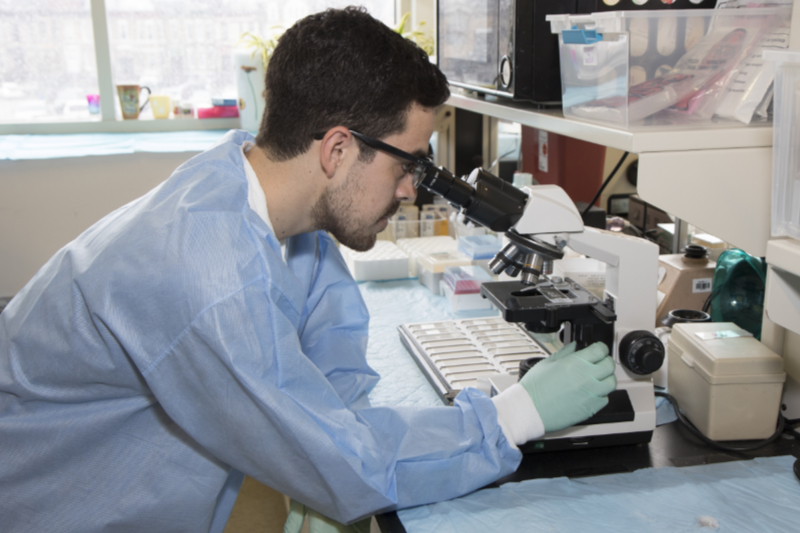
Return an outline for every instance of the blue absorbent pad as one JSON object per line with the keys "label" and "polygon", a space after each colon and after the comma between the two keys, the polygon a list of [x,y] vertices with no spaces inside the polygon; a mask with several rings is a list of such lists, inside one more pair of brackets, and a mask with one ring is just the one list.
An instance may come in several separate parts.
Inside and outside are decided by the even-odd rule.
{"label": "blue absorbent pad", "polygon": [[800,506],[800,485],[792,470],[795,457],[781,456],[690,467],[648,468],[629,473],[573,479],[566,478],[540,479],[505,484],[498,488],[482,490],[458,499],[400,511],[398,515],[408,533],[462,533],[496,531],[535,532],[626,533],[666,533],[715,531],[728,533],[781,532],[797,531]]}
{"label": "blue absorbent pad", "polygon": [[[382,378],[370,394],[370,401],[373,406],[393,406],[404,405],[439,406],[443,403],[400,340],[398,329],[401,324],[463,319],[478,316],[498,316],[499,312],[495,310],[485,310],[455,313],[446,297],[433,294],[415,280],[400,280],[385,282],[365,282],[358,285],[371,315],[367,356],[368,363]],[[672,406],[664,398],[656,397],[657,426],[677,420]]]}
{"label": "blue absorbent pad", "polygon": [[382,377],[368,397],[373,406],[395,406],[406,405],[429,406],[443,406],[442,401],[403,345],[399,337],[398,326],[404,323],[457,319],[449,302],[444,296],[433,295],[429,289],[414,280],[360,283],[359,287],[371,314],[367,355],[368,364]]}

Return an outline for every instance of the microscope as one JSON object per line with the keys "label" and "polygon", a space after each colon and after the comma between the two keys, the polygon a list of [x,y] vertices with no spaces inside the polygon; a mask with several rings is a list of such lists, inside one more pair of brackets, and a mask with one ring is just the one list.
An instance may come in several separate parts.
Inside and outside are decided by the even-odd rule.
{"label": "microscope", "polygon": [[[505,235],[507,243],[489,265],[494,274],[504,273],[516,280],[483,283],[480,293],[497,307],[506,321],[523,324],[530,333],[559,333],[564,344],[576,341],[578,350],[598,341],[606,343],[616,363],[617,389],[609,395],[609,404],[594,416],[581,424],[545,435],[542,440],[531,442],[521,447],[523,452],[529,452],[650,442],[656,421],[655,398],[651,374],[661,367],[665,356],[664,346],[653,332],[657,307],[658,245],[644,239],[584,226],[578,210],[563,189],[554,185],[537,185],[520,189],[480,168],[475,169],[467,178],[457,178],[444,168],[426,165],[419,172],[419,184],[458,208],[460,217]],[[563,279],[551,275],[553,261],[562,258],[567,247],[607,264],[604,298],[600,299],[569,278]],[[493,393],[500,393],[518,380],[517,375],[501,374],[490,379]]]}

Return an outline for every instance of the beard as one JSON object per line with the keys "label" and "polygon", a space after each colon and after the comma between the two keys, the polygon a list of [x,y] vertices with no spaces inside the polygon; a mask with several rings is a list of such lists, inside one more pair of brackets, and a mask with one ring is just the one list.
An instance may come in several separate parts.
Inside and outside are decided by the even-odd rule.
{"label": "beard", "polygon": [[367,221],[358,218],[352,206],[353,200],[361,195],[361,188],[357,185],[358,178],[352,173],[347,176],[345,183],[338,188],[326,190],[312,208],[311,214],[316,228],[329,232],[342,244],[356,251],[362,252],[369,250],[374,246],[377,239],[377,232],[375,227],[382,218],[389,218],[396,213],[400,205],[400,201],[395,199],[383,214],[375,220]]}

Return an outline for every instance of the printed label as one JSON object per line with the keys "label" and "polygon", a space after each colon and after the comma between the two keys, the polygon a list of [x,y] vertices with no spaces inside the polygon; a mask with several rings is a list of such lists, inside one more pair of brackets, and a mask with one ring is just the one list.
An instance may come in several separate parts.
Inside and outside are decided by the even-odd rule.
{"label": "printed label", "polygon": [[407,230],[407,219],[405,215],[398,215],[395,222],[396,228],[396,238],[406,238]]}
{"label": "printed label", "polygon": [[421,224],[421,229],[420,233],[422,237],[427,237],[435,235],[434,230],[435,212],[431,211],[428,211],[421,216],[422,221]]}
{"label": "printed label", "polygon": [[538,143],[538,169],[543,172],[548,172],[548,131],[539,130]]}
{"label": "printed label", "polygon": [[694,334],[702,340],[712,340],[726,338],[751,337],[754,335],[746,331],[722,330],[721,331],[707,332],[698,332]]}
{"label": "printed label", "polygon": [[712,288],[712,278],[699,278],[692,281],[692,293],[704,293],[711,292]]}
{"label": "printed label", "polygon": [[597,66],[597,57],[596,50],[595,46],[587,46],[583,48],[583,66]]}

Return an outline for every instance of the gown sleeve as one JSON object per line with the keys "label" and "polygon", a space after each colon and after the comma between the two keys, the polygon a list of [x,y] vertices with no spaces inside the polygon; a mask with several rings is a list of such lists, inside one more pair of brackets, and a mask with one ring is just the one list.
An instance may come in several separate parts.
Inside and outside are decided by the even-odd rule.
{"label": "gown sleeve", "polygon": [[367,364],[366,355],[368,336],[369,314],[360,292],[336,247],[329,237],[320,235],[316,252],[318,259],[313,283],[310,289],[299,333],[303,353],[316,365],[339,395],[345,405],[353,409],[369,407],[368,394],[378,382],[380,376]]}
{"label": "gown sleeve", "polygon": [[365,396],[378,378],[365,362],[365,346],[368,317],[360,292],[349,276],[342,276],[341,256],[326,252],[324,239],[315,248],[316,259],[288,263],[299,280],[309,280],[304,305],[298,305],[297,287],[280,280],[278,265],[266,263],[263,271],[197,314],[163,352],[141,369],[145,381],[165,411],[182,429],[219,460],[339,522],[348,523],[379,512],[450,499],[478,489],[515,470],[522,456],[506,439],[498,423],[495,405],[485,394],[469,388],[460,394],[453,407],[409,408],[369,407]]}

